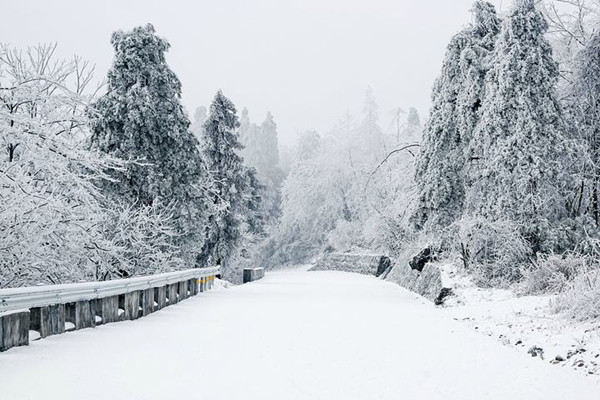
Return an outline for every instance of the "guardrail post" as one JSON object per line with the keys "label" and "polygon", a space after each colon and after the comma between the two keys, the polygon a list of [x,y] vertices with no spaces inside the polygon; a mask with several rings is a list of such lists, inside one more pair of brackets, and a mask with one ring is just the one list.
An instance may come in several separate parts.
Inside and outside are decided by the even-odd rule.
{"label": "guardrail post", "polygon": [[190,296],[194,296],[198,294],[198,280],[197,278],[193,278],[188,281],[188,285],[190,289]]}
{"label": "guardrail post", "polygon": [[53,335],[60,334],[65,332],[65,305],[63,304],[49,306],[32,308],[30,311],[30,329],[38,331],[43,339],[44,338]]}
{"label": "guardrail post", "polygon": [[140,300],[140,291],[129,292],[124,294],[123,308],[124,312],[123,317],[126,320],[134,320],[139,318],[140,312],[139,308]]}
{"label": "guardrail post", "polygon": [[74,329],[77,330],[86,328],[95,327],[95,305],[93,300],[89,301],[82,301],[74,303],[70,303],[66,304],[65,315],[66,321],[74,324]]}
{"label": "guardrail post", "polygon": [[30,315],[30,311],[23,311],[0,315],[0,353],[14,347],[21,346],[25,346],[29,344]]}
{"label": "guardrail post", "polygon": [[154,311],[155,293],[155,288],[152,288],[141,291],[140,306],[142,310],[141,311],[142,316],[146,316],[150,314]]}
{"label": "guardrail post", "polygon": [[179,300],[182,300],[188,298],[188,290],[187,279],[186,281],[182,281],[178,283]]}
{"label": "guardrail post", "polygon": [[169,301],[169,305],[172,305],[177,303],[178,301],[177,297],[178,285],[179,284],[176,283],[168,285],[167,290],[168,299]]}
{"label": "guardrail post", "polygon": [[[214,283],[214,273],[218,272],[218,268],[206,268],[155,275],[149,281],[147,277],[136,277],[123,280],[67,285],[9,289],[0,290],[1,313],[0,318],[0,351],[16,346],[27,345],[29,341],[29,330],[39,331],[41,338],[64,333],[67,322],[71,331],[71,322],[76,330],[127,319],[132,320],[149,314],[160,309],[212,288]],[[191,278],[200,274],[201,278]]]}
{"label": "guardrail post", "polygon": [[264,268],[247,268],[243,270],[243,283],[247,283],[255,281],[263,278],[264,276]]}
{"label": "guardrail post", "polygon": [[159,310],[163,308],[166,307],[167,290],[167,286],[164,286],[160,287],[154,288],[154,293],[156,304],[157,302],[156,309]]}
{"label": "guardrail post", "polygon": [[101,312],[102,324],[111,323],[119,321],[119,295],[107,297],[100,299],[101,307]]}

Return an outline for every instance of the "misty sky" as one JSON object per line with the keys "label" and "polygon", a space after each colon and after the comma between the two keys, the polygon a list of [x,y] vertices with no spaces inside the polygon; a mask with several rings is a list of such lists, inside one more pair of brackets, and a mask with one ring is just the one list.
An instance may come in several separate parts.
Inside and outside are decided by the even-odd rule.
{"label": "misty sky", "polygon": [[[208,105],[219,87],[241,109],[246,105],[254,122],[261,122],[266,112],[271,111],[276,119],[282,141],[287,142],[299,132],[310,128],[326,133],[345,112],[359,113],[367,86],[372,87],[380,107],[381,125],[387,126],[393,108],[415,106],[425,118],[429,104],[431,86],[439,71],[445,48],[451,36],[470,21],[471,0],[203,0],[196,1],[120,0],[87,1],[75,0],[21,0],[3,3],[0,7],[3,17],[0,26],[0,41],[21,47],[43,42],[58,42],[61,55],[68,56],[76,53],[96,64],[98,79],[103,78],[112,61],[111,33],[117,29],[128,30],[137,25],[152,22],[158,33],[170,41],[169,64],[182,81],[184,102],[190,113],[200,104]],[[501,12],[507,10],[509,1],[493,0]]]}

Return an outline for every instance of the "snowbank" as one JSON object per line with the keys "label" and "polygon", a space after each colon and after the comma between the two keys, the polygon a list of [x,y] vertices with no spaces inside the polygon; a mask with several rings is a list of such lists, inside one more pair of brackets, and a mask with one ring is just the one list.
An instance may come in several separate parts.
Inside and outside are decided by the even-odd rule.
{"label": "snowbank", "polygon": [[565,368],[571,368],[588,375],[600,375],[600,322],[580,322],[555,311],[556,295],[527,296],[519,297],[511,290],[483,288],[479,288],[453,264],[440,264],[439,268],[445,281],[452,285],[455,295],[446,302],[443,312],[483,334],[496,339],[506,346],[512,347],[542,362],[556,365]]}

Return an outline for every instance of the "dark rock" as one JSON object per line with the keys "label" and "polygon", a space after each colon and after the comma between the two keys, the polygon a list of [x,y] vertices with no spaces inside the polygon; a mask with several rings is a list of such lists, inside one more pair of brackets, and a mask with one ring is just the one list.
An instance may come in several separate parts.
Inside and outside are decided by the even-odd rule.
{"label": "dark rock", "polygon": [[379,260],[379,262],[376,273],[376,277],[379,277],[388,272],[392,266],[392,263],[390,258],[386,256],[381,256]]}
{"label": "dark rock", "polygon": [[416,256],[409,262],[411,269],[422,272],[426,264],[433,261],[433,253],[432,248],[428,247],[424,249]]}
{"label": "dark rock", "polygon": [[437,305],[443,305],[446,298],[454,294],[451,288],[442,288],[437,298],[434,299],[434,304]]}
{"label": "dark rock", "polygon": [[544,350],[541,348],[537,346],[533,346],[528,350],[528,354],[529,354],[533,357],[540,357],[543,361],[544,357]]}

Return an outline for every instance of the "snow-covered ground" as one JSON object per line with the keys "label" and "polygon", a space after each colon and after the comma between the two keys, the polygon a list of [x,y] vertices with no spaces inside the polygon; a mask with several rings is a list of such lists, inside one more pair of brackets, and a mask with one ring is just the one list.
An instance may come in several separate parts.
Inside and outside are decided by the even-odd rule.
{"label": "snow-covered ground", "polygon": [[580,322],[554,312],[557,296],[529,296],[519,297],[513,291],[497,289],[484,289],[475,287],[467,277],[460,275],[452,265],[440,265],[445,282],[450,282],[456,295],[447,301],[444,311],[455,319],[466,323],[471,327],[485,335],[495,338],[505,345],[516,348],[541,362],[552,364],[562,368],[574,369],[580,373],[588,375],[600,375],[600,322]]}
{"label": "snow-covered ground", "polygon": [[144,400],[173,398],[190,399],[396,399],[449,400],[488,399],[511,400],[600,399],[600,382],[597,376],[585,377],[569,369],[561,370],[499,343],[496,339],[479,334],[441,309],[393,284],[371,277],[338,272],[310,272],[301,269],[268,274],[264,280],[238,287],[224,287],[198,296],[137,321],[117,323],[40,340],[28,347],[12,349],[0,355],[0,399],[109,399]]}

